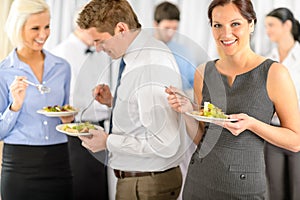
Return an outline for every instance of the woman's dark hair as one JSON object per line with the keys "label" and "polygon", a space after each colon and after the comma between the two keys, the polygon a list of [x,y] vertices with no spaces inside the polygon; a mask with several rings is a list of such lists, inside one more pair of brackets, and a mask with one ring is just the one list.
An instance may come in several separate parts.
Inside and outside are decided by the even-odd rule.
{"label": "woman's dark hair", "polygon": [[211,26],[212,24],[212,13],[214,8],[218,6],[224,6],[231,3],[235,5],[239,10],[241,15],[249,22],[250,24],[253,20],[255,25],[256,24],[257,18],[256,19],[256,14],[252,5],[251,0],[213,0],[210,4],[208,10],[208,16],[210,23]]}
{"label": "woman's dark hair", "polygon": [[300,42],[300,25],[298,20],[294,18],[294,16],[292,12],[287,8],[281,7],[282,8],[277,8],[273,10],[269,13],[268,12],[267,16],[274,17],[278,19],[283,23],[284,23],[288,20],[290,20],[292,23],[292,28],[291,32],[293,36],[296,41]]}

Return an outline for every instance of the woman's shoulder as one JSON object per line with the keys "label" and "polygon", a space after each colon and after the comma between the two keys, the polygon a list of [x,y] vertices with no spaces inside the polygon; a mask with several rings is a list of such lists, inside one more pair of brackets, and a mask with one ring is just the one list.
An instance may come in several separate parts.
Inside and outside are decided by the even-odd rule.
{"label": "woman's shoulder", "polygon": [[3,59],[0,63],[0,69],[4,69],[10,66],[10,62],[11,64],[9,57],[7,57]]}
{"label": "woman's shoulder", "polygon": [[290,76],[288,69],[282,64],[278,62],[275,61],[271,63],[268,74],[269,79],[278,81],[282,80],[283,81],[288,77]]}
{"label": "woman's shoulder", "polygon": [[0,62],[0,69],[5,69],[13,67],[15,64],[16,66],[16,62],[18,62],[17,55],[16,57],[15,49],[11,51],[7,57],[6,57],[1,61]]}

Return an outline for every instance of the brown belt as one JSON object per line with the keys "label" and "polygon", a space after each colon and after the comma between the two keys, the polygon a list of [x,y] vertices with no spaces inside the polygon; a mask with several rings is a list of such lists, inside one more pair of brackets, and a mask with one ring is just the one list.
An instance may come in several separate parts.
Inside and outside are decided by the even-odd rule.
{"label": "brown belt", "polygon": [[139,177],[148,176],[152,176],[156,174],[159,174],[167,172],[175,169],[179,167],[178,166],[176,167],[175,167],[168,169],[164,171],[150,172],[146,172],[130,171],[123,171],[114,169],[114,173],[117,178],[122,179],[130,177]]}

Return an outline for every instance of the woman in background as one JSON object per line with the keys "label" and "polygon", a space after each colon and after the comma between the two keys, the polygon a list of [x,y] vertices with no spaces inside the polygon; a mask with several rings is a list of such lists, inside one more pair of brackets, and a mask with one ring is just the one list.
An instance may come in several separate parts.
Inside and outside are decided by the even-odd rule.
{"label": "woman in background", "polygon": [[[295,19],[292,12],[286,8],[276,8],[267,15],[265,21],[265,26],[269,39],[277,45],[271,52],[269,56],[270,58],[283,64],[289,71],[297,91],[299,106],[300,104],[300,49],[300,26],[298,20]],[[300,153],[291,152],[291,151],[277,147],[269,143],[265,143],[266,174],[268,179],[269,187],[270,199],[275,200],[281,200],[285,199],[292,200],[300,199]],[[276,114],[275,114],[272,120],[272,125],[280,126],[280,122]],[[293,111],[297,113],[297,110]]]}
{"label": "woman in background", "polygon": [[[55,127],[62,122],[71,122],[74,117],[67,117],[61,118],[53,117],[49,118],[36,112],[46,106],[63,105],[68,104],[69,99],[70,77],[70,65],[64,60],[51,54],[43,49],[43,47],[50,33],[50,14],[48,5],[42,0],[14,0],[12,4],[6,24],[6,31],[15,48],[0,64],[0,139],[4,141],[1,180],[1,196],[3,200],[72,200],[72,180],[69,159],[69,155],[66,135],[58,132]],[[42,94],[36,87],[30,86],[22,80],[27,80],[39,84],[44,84],[51,88],[51,92]]]}

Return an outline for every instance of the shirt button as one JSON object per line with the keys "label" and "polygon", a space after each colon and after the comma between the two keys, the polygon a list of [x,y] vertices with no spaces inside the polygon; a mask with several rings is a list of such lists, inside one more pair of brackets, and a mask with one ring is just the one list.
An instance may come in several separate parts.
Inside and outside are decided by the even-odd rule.
{"label": "shirt button", "polygon": [[44,121],[43,124],[46,125],[49,123],[46,121]]}
{"label": "shirt button", "polygon": [[45,139],[48,140],[50,138],[47,136],[45,136]]}
{"label": "shirt button", "polygon": [[246,175],[245,174],[241,174],[240,177],[241,180],[245,180],[246,179]]}

